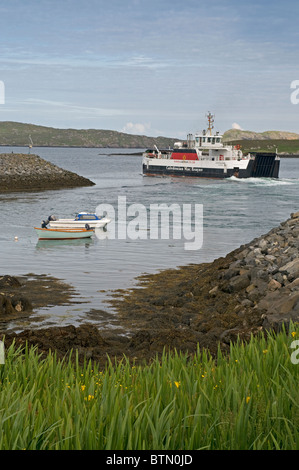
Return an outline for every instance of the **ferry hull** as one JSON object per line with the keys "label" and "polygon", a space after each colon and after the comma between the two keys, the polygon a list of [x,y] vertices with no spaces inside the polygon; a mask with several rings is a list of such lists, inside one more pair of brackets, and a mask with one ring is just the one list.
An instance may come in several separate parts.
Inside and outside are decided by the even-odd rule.
{"label": "ferry hull", "polygon": [[235,166],[231,168],[227,168],[224,166],[204,166],[194,165],[190,162],[185,162],[173,164],[169,159],[166,165],[157,159],[148,160],[143,161],[143,174],[146,176],[160,176],[183,177],[195,177],[217,179],[229,178],[233,176],[240,178],[259,177],[266,177],[277,178],[279,173],[280,160],[276,158],[276,154],[256,154],[255,159],[250,159],[246,165],[241,161],[238,166],[238,161],[235,162]]}

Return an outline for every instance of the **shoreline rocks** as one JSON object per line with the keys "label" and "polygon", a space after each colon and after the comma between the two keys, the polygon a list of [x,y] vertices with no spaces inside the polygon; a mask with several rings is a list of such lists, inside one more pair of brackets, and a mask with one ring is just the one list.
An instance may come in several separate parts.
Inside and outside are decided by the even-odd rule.
{"label": "shoreline rocks", "polygon": [[21,284],[19,280],[15,277],[9,275],[0,276],[0,321],[8,322],[15,318],[20,318],[20,314],[26,313],[28,314],[32,312],[32,305],[29,299],[21,294],[23,292],[20,292]]}
{"label": "shoreline rocks", "polygon": [[[238,254],[237,260],[234,264],[239,266],[239,285],[241,276],[248,276],[248,283],[243,294],[246,299],[253,302],[254,308],[260,313],[263,320],[262,327],[278,328],[284,323],[294,322],[299,321],[299,212],[291,213],[291,218],[281,223],[279,227],[272,230],[264,236],[260,237],[249,244],[245,250]],[[230,281],[230,285],[234,285],[236,282],[233,277]],[[240,275],[242,269],[244,274]]]}
{"label": "shoreline rocks", "polygon": [[0,154],[0,192],[25,191],[46,190],[84,186],[91,186],[95,184],[91,181],[70,171],[61,168],[43,159],[37,155],[31,154],[12,154]]}
{"label": "shoreline rocks", "polygon": [[46,307],[64,305],[69,305],[80,302],[75,300],[77,294],[73,287],[67,284],[61,280],[45,274],[36,274],[31,273],[22,276],[0,275],[0,332],[6,332],[11,321],[18,320],[25,321],[26,325],[30,326],[30,316],[35,323],[39,322],[38,310]]}
{"label": "shoreline rocks", "polygon": [[205,347],[216,353],[218,344],[224,349],[239,336],[243,340],[249,339],[252,334],[268,330],[278,331],[282,326],[299,321],[299,212],[296,212],[278,227],[231,252],[226,257],[217,259],[210,263],[185,266],[175,270],[167,270],[157,274],[140,277],[142,285],[111,301],[118,312],[122,323],[133,332],[137,330],[150,332],[149,345],[161,331],[173,330],[183,330],[189,332],[189,337],[201,347]]}

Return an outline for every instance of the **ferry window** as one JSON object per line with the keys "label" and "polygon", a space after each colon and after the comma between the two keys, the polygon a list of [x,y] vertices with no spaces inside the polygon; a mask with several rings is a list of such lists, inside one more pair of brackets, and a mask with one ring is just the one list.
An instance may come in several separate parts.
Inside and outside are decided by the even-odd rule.
{"label": "ferry window", "polygon": [[204,136],[202,139],[203,143],[205,143],[206,139]]}
{"label": "ferry window", "polygon": [[215,144],[215,138],[212,138],[212,144]]}
{"label": "ferry window", "polygon": [[220,138],[217,138],[216,141],[218,144],[220,142]]}
{"label": "ferry window", "polygon": [[211,138],[209,136],[207,141],[208,141],[209,144],[211,142]]}

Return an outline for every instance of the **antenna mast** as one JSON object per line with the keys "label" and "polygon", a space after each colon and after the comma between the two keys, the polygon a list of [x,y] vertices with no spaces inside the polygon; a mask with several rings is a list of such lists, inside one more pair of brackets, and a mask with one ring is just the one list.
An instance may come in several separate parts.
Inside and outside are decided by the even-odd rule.
{"label": "antenna mast", "polygon": [[207,131],[208,131],[211,136],[212,134],[212,129],[214,128],[213,123],[214,125],[214,115],[212,115],[209,111],[207,115],[208,116],[206,116],[208,120],[208,127]]}

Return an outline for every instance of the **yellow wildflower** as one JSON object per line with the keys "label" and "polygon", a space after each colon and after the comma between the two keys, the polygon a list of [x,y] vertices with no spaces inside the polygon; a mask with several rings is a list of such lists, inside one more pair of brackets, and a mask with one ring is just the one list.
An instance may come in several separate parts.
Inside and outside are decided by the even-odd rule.
{"label": "yellow wildflower", "polygon": [[246,398],[246,403],[248,404],[251,398],[252,397],[248,396]]}

